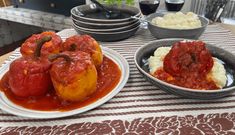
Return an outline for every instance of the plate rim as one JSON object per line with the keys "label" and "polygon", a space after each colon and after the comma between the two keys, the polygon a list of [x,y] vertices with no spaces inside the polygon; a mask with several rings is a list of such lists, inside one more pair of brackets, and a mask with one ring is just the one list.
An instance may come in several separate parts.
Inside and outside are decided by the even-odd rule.
{"label": "plate rim", "polygon": [[[126,84],[129,78],[130,71],[128,62],[127,61],[122,55],[115,51],[109,48],[101,46],[103,54],[117,64],[118,66],[121,71],[121,76],[119,81],[117,85],[110,92],[100,99],[90,104],[83,107],[67,111],[45,111],[33,110],[25,108],[16,104],[15,104],[9,100],[7,101],[10,103],[6,103],[7,102],[3,99],[5,98],[7,99],[7,98],[4,93],[0,91],[0,105],[1,103],[0,109],[11,114],[18,116],[26,117],[28,118],[47,119],[60,118],[74,115],[83,113],[96,108],[102,105],[107,102],[120,92],[122,89]],[[19,52],[19,49],[16,49],[14,53],[10,56],[16,57],[15,58],[3,61],[5,63],[1,65],[0,70],[6,71],[0,73],[1,78],[5,73],[9,67],[10,63],[15,59],[20,57],[22,55],[17,56],[13,56],[14,54]],[[9,105],[9,104],[13,104],[13,106]],[[55,115],[50,115],[53,114]]]}

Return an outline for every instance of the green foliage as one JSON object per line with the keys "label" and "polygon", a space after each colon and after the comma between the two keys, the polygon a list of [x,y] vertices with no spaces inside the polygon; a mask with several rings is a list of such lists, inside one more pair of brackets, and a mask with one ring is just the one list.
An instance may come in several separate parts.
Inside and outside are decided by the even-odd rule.
{"label": "green foliage", "polygon": [[122,0],[118,0],[116,1],[118,5],[121,5],[122,4]]}
{"label": "green foliage", "polygon": [[126,0],[126,4],[130,5],[134,5],[134,0]]}
{"label": "green foliage", "polygon": [[134,1],[136,0],[98,0],[99,2],[104,3],[108,5],[119,5],[119,6],[123,4],[132,5],[134,5]]}

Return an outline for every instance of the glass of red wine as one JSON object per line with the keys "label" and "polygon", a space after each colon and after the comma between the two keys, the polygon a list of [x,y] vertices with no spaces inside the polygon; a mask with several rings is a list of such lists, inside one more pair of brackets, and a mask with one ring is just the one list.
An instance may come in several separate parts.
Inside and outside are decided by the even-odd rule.
{"label": "glass of red wine", "polygon": [[[160,3],[160,0],[139,0],[139,6],[141,11],[143,15],[143,19],[145,19],[147,15],[149,15],[156,12],[157,9]],[[143,28],[147,29],[147,22],[142,22],[141,24]]]}
{"label": "glass of red wine", "polygon": [[185,1],[183,0],[165,0],[165,4],[168,11],[180,11],[181,10],[183,6]]}

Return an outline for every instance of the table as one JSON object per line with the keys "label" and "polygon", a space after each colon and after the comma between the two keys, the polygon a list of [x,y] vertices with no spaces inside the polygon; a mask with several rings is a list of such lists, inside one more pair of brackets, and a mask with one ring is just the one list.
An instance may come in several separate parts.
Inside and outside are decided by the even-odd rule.
{"label": "table", "polygon": [[[135,135],[140,134],[144,135],[159,134],[167,135],[168,134],[176,135],[180,134],[185,135],[193,134],[197,135],[218,134],[235,134],[234,128],[235,126],[235,94],[231,94],[230,96],[220,99],[214,100],[197,100],[180,97],[167,93],[153,86],[144,79],[135,67],[133,59],[134,54],[137,48],[150,41],[155,40],[147,30],[139,30],[136,35],[123,41],[115,42],[101,42],[102,45],[113,49],[123,55],[127,60],[130,66],[130,76],[128,81],[124,88],[112,99],[103,105],[93,110],[80,114],[64,118],[48,119],[34,119],[19,117],[12,115],[0,110],[0,133],[17,134],[19,133],[24,134],[89,134],[131,134]],[[235,37],[231,32],[217,24],[215,25],[210,25],[200,39],[225,49],[235,54]],[[7,54],[5,57],[11,54]]]}

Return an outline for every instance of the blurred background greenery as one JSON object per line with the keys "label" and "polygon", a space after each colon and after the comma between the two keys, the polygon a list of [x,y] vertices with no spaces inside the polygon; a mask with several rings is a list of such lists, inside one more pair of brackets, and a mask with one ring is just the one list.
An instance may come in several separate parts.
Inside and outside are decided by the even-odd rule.
{"label": "blurred background greenery", "polygon": [[130,5],[134,5],[135,4],[135,0],[98,0],[99,2],[104,3],[108,5],[118,5],[119,6],[123,4]]}

